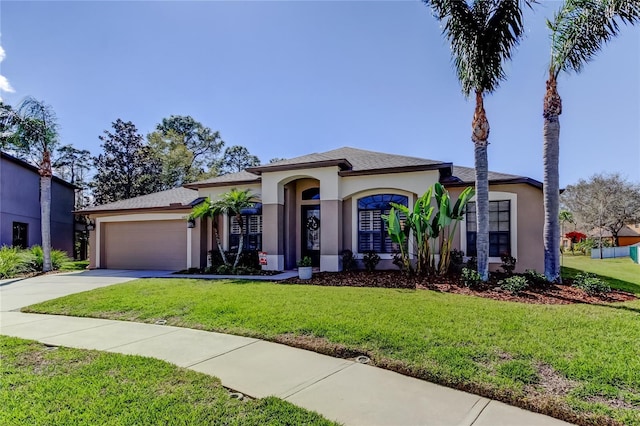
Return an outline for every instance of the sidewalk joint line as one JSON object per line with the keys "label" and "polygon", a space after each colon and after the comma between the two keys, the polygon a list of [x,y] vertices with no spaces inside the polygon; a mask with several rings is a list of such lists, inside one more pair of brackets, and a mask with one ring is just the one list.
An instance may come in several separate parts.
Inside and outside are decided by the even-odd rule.
{"label": "sidewalk joint line", "polygon": [[197,365],[218,357],[225,355],[238,350],[259,342],[262,340],[256,339],[256,340],[243,345],[232,349],[227,351],[213,356],[191,364],[183,367],[186,368],[190,368]]}
{"label": "sidewalk joint line", "polygon": [[[486,403],[484,405],[477,414],[472,420],[469,426],[473,426],[483,412],[486,408],[492,401],[491,399],[487,399]],[[482,402],[482,398],[475,403],[478,404],[481,400]]]}
{"label": "sidewalk joint line", "polygon": [[287,395],[283,395],[279,396],[281,398],[285,400],[310,387],[330,377],[351,367],[357,363],[353,362],[351,363],[345,363],[345,365],[337,370],[330,373],[325,376],[320,378],[309,384],[305,386],[302,384],[303,387],[294,391]]}

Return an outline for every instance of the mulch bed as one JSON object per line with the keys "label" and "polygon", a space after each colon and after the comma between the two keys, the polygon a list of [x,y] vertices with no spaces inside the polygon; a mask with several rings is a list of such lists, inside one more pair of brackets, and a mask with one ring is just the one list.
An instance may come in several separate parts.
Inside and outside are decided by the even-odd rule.
{"label": "mulch bed", "polygon": [[534,304],[568,304],[579,303],[596,304],[616,302],[623,302],[638,299],[633,294],[613,289],[609,294],[599,295],[590,295],[578,288],[571,286],[573,280],[565,279],[562,285],[552,284],[542,287],[535,287],[516,295],[501,289],[497,283],[506,276],[501,274],[492,274],[489,282],[476,289],[467,288],[461,282],[459,276],[453,274],[442,277],[423,277],[407,276],[398,271],[351,271],[347,272],[326,272],[314,273],[310,280],[301,280],[296,277],[281,281],[281,283],[329,286],[371,287],[428,290],[476,296],[504,301],[510,301]]}

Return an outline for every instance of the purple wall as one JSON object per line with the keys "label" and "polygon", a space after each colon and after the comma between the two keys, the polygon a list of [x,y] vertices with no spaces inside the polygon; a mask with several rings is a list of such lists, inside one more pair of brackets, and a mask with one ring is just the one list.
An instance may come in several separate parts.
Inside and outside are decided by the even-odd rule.
{"label": "purple wall", "polygon": [[[36,169],[2,153],[0,157],[0,245],[11,245],[13,236],[13,222],[28,223],[28,245],[41,244],[39,177]],[[52,183],[51,218],[52,248],[66,251],[69,255],[73,256],[73,236],[74,218],[72,213],[74,206],[74,188],[56,179]]]}

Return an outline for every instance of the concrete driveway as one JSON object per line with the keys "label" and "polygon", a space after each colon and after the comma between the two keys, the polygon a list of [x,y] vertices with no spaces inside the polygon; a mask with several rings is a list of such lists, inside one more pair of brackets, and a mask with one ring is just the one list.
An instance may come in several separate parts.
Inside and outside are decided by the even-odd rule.
{"label": "concrete driveway", "polygon": [[124,270],[106,270],[98,269],[65,273],[49,274],[21,280],[4,280],[0,282],[0,312],[18,310],[23,307],[71,294],[125,282],[140,278],[160,277],[168,275],[172,271]]}

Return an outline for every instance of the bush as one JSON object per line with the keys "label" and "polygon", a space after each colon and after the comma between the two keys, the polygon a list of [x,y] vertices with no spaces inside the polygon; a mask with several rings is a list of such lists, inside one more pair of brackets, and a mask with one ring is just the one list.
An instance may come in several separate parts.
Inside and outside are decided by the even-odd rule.
{"label": "bush", "polygon": [[307,256],[306,256],[301,259],[297,261],[297,266],[300,267],[311,267],[312,265],[312,261],[311,257]]}
{"label": "bush", "polygon": [[343,271],[351,271],[355,269],[357,265],[355,257],[352,251],[348,249],[346,249],[341,252],[342,260],[342,267]]}
{"label": "bush", "polygon": [[466,264],[466,268],[469,269],[476,271],[477,271],[477,258],[475,257],[471,257],[467,260]]}
{"label": "bush", "polygon": [[[238,263],[238,268],[240,266],[249,268],[260,269],[258,250],[246,250],[241,253],[239,262]],[[223,265],[222,257],[219,251],[215,250],[209,251],[211,258],[211,262],[212,270],[216,270],[217,267]],[[233,265],[237,251],[225,251],[225,255],[229,263]]]}
{"label": "bush", "polygon": [[508,254],[505,254],[501,255],[501,262],[502,260],[501,269],[508,275],[512,275],[514,270],[515,270],[517,259]]}
{"label": "bush", "polygon": [[0,278],[10,278],[25,272],[29,272],[31,269],[31,265],[30,256],[26,256],[26,252],[14,247],[2,246],[0,249]]}
{"label": "bush", "polygon": [[498,283],[500,287],[504,290],[511,292],[512,295],[518,295],[529,287],[529,284],[527,280],[524,276],[512,276],[502,280]]}
{"label": "bush", "polygon": [[[44,256],[42,247],[38,245],[35,245],[30,248],[30,252],[33,257],[31,259],[32,264],[31,267],[34,271],[42,271],[43,267],[43,256]],[[70,262],[71,260],[66,252],[54,249],[51,249],[51,261],[53,270],[59,270],[63,263]]]}
{"label": "bush", "polygon": [[465,287],[471,288],[475,288],[482,282],[482,278],[480,274],[475,270],[466,267],[462,269],[461,279]]}
{"label": "bush", "polygon": [[526,269],[524,275],[532,286],[542,287],[547,285],[550,283],[546,279],[545,275],[536,271],[531,269]]}
{"label": "bush", "polygon": [[602,294],[611,292],[611,288],[601,279],[595,275],[591,273],[579,273],[574,277],[574,281],[573,286],[584,290],[587,294],[592,295]]}
{"label": "bush", "polygon": [[232,275],[234,272],[233,267],[228,265],[223,265],[220,265],[215,268],[216,274],[223,275]]}
{"label": "bush", "polygon": [[367,271],[371,272],[371,271],[375,270],[376,266],[377,266],[381,259],[379,255],[376,252],[372,251],[366,251],[363,257],[363,262]]}
{"label": "bush", "polygon": [[449,268],[451,272],[460,273],[464,265],[464,252],[457,249],[453,249],[450,253],[450,263]]}

